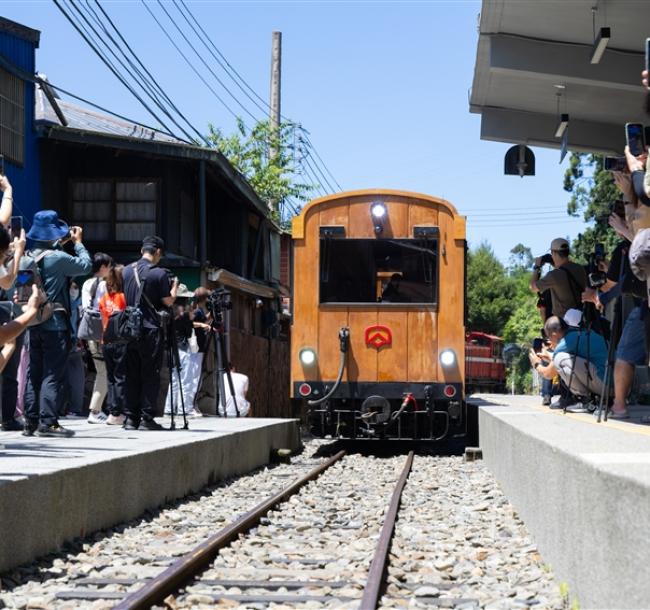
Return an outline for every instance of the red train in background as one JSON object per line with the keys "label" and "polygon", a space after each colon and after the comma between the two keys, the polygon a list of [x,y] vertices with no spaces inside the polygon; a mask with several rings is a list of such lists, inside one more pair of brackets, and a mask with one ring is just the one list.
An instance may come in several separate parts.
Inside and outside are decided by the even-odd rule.
{"label": "red train in background", "polygon": [[480,332],[473,331],[466,334],[465,357],[465,374],[466,393],[483,392],[502,393],[506,391],[506,372],[503,354],[504,343],[502,338]]}

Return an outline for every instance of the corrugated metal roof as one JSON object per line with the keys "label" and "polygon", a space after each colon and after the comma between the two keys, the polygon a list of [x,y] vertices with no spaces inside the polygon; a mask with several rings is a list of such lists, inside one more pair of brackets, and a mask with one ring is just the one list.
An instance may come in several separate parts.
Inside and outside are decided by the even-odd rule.
{"label": "corrugated metal roof", "polygon": [[[146,140],[182,144],[186,143],[175,138],[154,130],[115,117],[82,107],[59,98],[56,100],[68,123],[67,127],[81,130],[141,139]],[[35,103],[35,119],[37,123],[44,124],[62,125],[39,84],[36,88]]]}

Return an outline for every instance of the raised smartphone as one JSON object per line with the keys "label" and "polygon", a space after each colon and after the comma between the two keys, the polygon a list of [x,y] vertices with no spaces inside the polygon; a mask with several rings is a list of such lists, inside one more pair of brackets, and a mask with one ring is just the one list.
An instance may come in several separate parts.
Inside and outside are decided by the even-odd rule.
{"label": "raised smartphone", "polygon": [[644,125],[637,123],[626,123],[625,127],[626,141],[631,153],[635,156],[638,156],[646,152],[646,147],[644,131]]}

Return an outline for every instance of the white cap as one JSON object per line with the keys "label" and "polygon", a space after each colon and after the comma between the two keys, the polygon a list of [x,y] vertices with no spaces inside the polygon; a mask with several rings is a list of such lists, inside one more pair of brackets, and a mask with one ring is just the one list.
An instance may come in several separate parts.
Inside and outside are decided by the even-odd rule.
{"label": "white cap", "polygon": [[582,311],[575,309],[570,309],[565,312],[564,320],[568,326],[575,327],[579,327],[582,317]]}

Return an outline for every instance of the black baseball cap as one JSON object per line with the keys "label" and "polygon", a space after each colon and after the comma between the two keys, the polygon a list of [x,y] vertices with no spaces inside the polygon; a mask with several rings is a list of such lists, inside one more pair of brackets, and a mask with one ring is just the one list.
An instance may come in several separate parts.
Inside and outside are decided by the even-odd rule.
{"label": "black baseball cap", "polygon": [[143,239],[142,244],[142,248],[152,248],[159,249],[163,251],[165,250],[165,243],[163,239],[157,236],[148,236]]}

